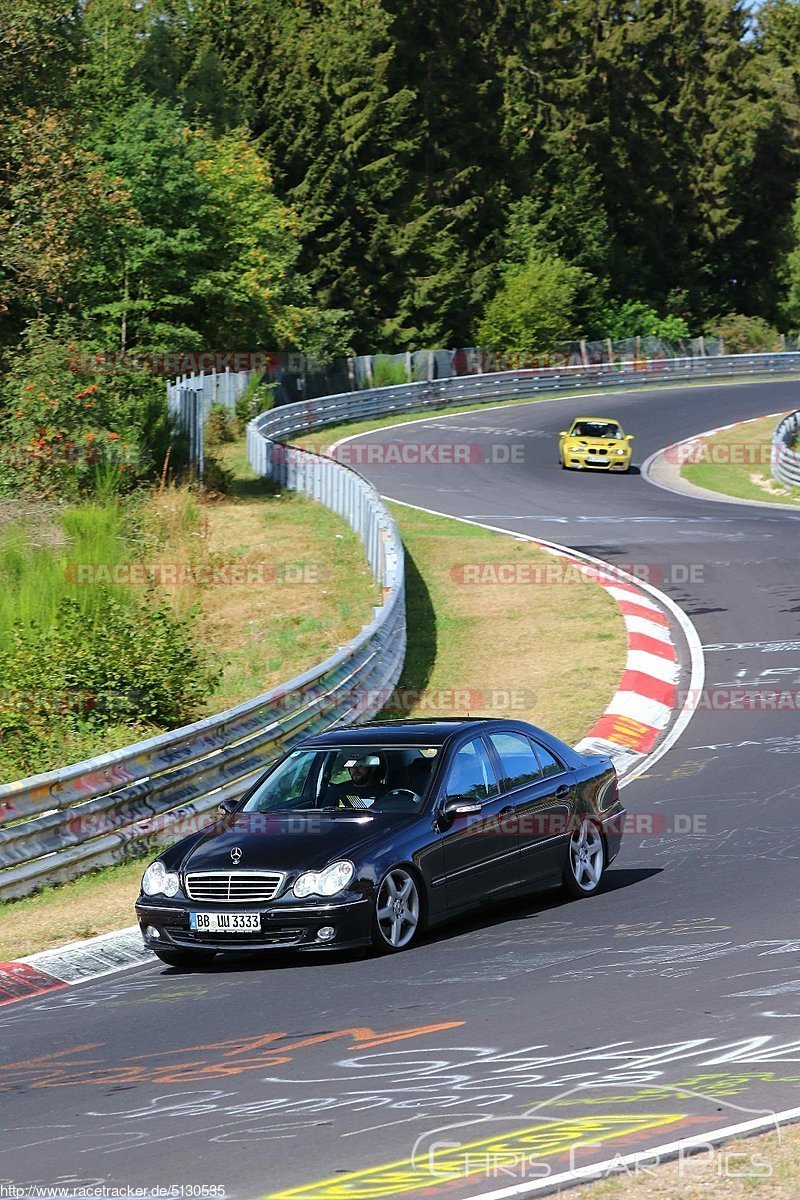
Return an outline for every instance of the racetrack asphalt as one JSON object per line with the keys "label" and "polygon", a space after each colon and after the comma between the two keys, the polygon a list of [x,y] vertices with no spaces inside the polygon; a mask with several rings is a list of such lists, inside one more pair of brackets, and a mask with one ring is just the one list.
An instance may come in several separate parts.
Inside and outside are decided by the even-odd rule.
{"label": "racetrack asphalt", "polygon": [[[759,382],[550,400],[424,420],[369,434],[358,441],[481,445],[480,461],[459,465],[359,465],[386,497],[559,543],[619,564],[649,564],[649,578],[689,614],[705,649],[707,693],[676,745],[622,793],[633,825],[599,895],[573,904],[549,893],[494,908],[435,931],[409,952],[388,958],[264,956],[257,961],[232,958],[190,975],[157,964],[11,1006],[0,1015],[0,1185],[163,1189],[163,1196],[230,1197],[473,1196],[545,1188],[548,1174],[749,1121],[800,1106],[800,839],[798,835],[800,720],[790,698],[800,690],[800,512],[715,504],[654,488],[642,476],[563,472],[556,463],[556,435],[578,414],[617,416],[634,438],[634,464],[666,445],[731,421],[800,407],[797,382]],[[730,708],[743,688],[764,707]]]}

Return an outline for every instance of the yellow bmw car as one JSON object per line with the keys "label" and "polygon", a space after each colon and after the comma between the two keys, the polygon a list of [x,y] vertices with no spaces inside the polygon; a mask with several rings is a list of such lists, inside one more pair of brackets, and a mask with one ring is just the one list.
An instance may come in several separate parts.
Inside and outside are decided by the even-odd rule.
{"label": "yellow bmw car", "polygon": [[559,439],[559,463],[564,468],[592,469],[627,472],[630,468],[632,453],[632,435],[625,435],[619,422],[610,418],[578,417],[568,431],[561,431]]}

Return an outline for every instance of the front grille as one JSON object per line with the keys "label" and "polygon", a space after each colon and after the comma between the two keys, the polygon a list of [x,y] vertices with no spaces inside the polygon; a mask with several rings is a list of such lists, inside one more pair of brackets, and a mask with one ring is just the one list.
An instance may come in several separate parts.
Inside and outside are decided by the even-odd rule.
{"label": "front grille", "polygon": [[284,874],[277,872],[220,872],[190,873],[186,875],[186,893],[190,900],[221,903],[254,904],[271,900],[278,892],[284,880]]}
{"label": "front grille", "polygon": [[211,945],[218,946],[222,943],[232,949],[236,948],[257,949],[271,946],[294,945],[308,938],[303,928],[280,928],[263,930],[259,933],[252,931],[245,933],[227,933],[223,934],[199,933],[187,929],[183,930],[169,931],[170,940],[178,945],[191,946]]}

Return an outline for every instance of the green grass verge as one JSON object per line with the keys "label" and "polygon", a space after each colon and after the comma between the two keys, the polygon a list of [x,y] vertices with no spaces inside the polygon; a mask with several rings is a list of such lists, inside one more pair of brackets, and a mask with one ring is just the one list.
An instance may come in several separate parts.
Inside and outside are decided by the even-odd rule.
{"label": "green grass verge", "polygon": [[772,416],[748,421],[732,429],[723,431],[698,443],[698,452],[703,461],[682,464],[680,475],[692,484],[725,495],[746,500],[756,500],[795,506],[800,505],[800,489],[783,488],[772,476],[769,463],[772,436],[779,418]]}

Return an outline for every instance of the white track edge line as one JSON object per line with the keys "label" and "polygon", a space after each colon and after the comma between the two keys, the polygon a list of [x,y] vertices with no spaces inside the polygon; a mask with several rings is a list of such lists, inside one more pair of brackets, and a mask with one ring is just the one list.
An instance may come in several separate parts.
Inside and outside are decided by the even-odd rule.
{"label": "white track edge line", "polygon": [[800,1120],[800,1108],[793,1108],[748,1121],[714,1130],[625,1155],[618,1155],[598,1163],[507,1188],[471,1195],[468,1200],[504,1200],[511,1197],[526,1195],[565,1184],[572,1186],[582,1182],[596,1181],[605,1174],[610,1179],[621,1173],[611,1168],[627,1167],[656,1158],[660,1159],[675,1158],[684,1150],[698,1149],[739,1136],[763,1132]]}

